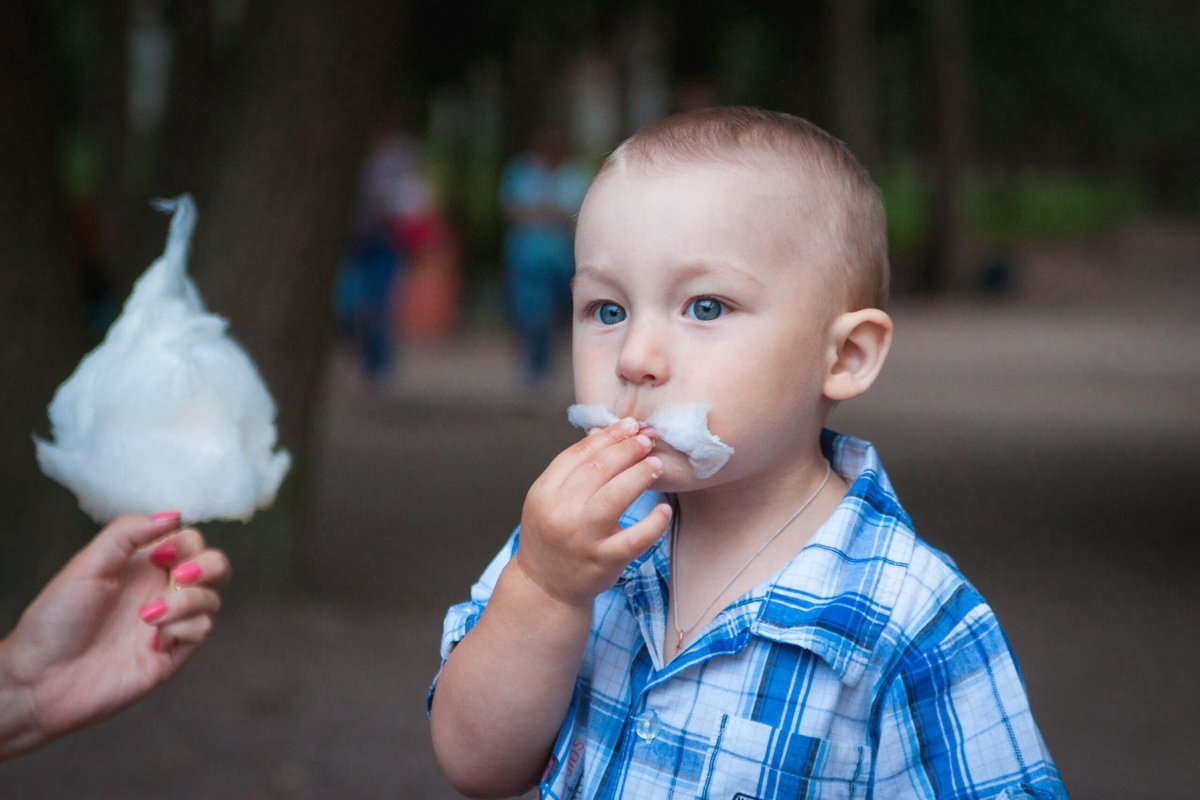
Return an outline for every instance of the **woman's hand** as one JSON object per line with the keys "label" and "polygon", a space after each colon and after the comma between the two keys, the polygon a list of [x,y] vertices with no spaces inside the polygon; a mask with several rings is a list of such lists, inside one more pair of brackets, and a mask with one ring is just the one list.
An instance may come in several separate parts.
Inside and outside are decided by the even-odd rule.
{"label": "woman's hand", "polygon": [[124,516],[109,524],[48,583],[22,616],[16,628],[0,644],[0,759],[31,750],[62,734],[101,720],[140,698],[174,674],[206,638],[221,602],[218,590],[230,581],[230,564],[222,552],[206,548],[202,535],[192,528],[177,531],[179,514],[170,512],[152,516]]}

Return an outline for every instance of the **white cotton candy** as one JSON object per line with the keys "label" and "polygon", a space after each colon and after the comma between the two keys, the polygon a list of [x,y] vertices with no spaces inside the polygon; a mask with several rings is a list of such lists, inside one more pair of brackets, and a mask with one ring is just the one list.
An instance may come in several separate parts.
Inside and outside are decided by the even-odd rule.
{"label": "white cotton candy", "polygon": [[596,405],[572,404],[568,409],[568,422],[573,426],[585,430],[606,427],[617,422],[619,418],[605,407]]}
{"label": "white cotton candy", "polygon": [[82,509],[101,524],[120,514],[178,510],[188,523],[216,519],[250,520],[256,510],[269,507],[291,462],[287,451],[276,451],[275,405],[250,357],[225,333],[227,321],[207,311],[186,272],[187,252],[197,213],[189,195],[185,196],[155,203],[160,210],[174,211],[165,252],[145,271],[102,343],[83,359],[73,374],[58,389],[49,407],[54,442],[37,441],[37,453],[42,472],[75,492]]}
{"label": "white cotton candy", "polygon": [[[707,426],[708,404],[699,403],[659,408],[643,420],[639,420],[641,425],[654,427],[660,438],[672,447],[688,456],[689,463],[698,478],[703,479],[710,477],[723,467],[735,450],[712,433]],[[610,426],[619,419],[614,413],[602,406],[576,404],[568,407],[568,422],[577,427],[585,429]]]}

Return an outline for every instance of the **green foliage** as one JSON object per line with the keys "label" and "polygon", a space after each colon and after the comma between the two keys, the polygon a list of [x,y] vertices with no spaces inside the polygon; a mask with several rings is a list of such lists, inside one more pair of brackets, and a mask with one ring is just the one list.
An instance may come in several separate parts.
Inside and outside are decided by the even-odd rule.
{"label": "green foliage", "polygon": [[914,167],[907,166],[887,171],[878,177],[877,182],[882,193],[887,219],[889,247],[894,254],[914,254],[922,244],[932,207],[932,192]]}
{"label": "green foliage", "polygon": [[1110,179],[1062,173],[1028,172],[1011,179],[1000,176],[975,175],[968,182],[964,198],[964,211],[969,235],[991,242],[1009,242],[1032,239],[1060,239],[1090,235],[1128,222],[1144,210],[1148,203],[1146,191],[1138,182],[1126,179]]}
{"label": "green foliage", "polygon": [[[960,201],[968,238],[995,245],[1021,241],[1064,239],[1090,235],[1128,223],[1147,210],[1150,204],[1147,190],[1140,182],[1127,178],[1104,178],[1076,173],[1037,171],[1029,170],[1016,175],[973,173],[966,178]],[[923,244],[931,223],[933,192],[931,184],[916,168],[909,166],[885,172],[879,181],[887,213],[890,249],[898,258],[916,254]]]}

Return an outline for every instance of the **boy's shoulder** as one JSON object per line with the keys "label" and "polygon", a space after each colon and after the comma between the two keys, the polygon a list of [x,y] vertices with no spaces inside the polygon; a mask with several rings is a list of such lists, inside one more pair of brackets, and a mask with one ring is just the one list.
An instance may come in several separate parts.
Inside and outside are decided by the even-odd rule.
{"label": "boy's shoulder", "polygon": [[822,441],[827,457],[850,486],[843,502],[798,556],[778,574],[769,588],[757,626],[759,634],[805,646],[823,656],[847,684],[856,683],[869,668],[883,672],[919,648],[942,647],[966,630],[993,627],[993,613],[950,557],[921,539],[900,503],[873,445],[863,440],[827,431]]}

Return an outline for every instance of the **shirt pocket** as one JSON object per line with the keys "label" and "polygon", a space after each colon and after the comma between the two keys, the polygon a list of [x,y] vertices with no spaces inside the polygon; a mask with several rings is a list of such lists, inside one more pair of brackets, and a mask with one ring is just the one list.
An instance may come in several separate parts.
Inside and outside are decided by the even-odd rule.
{"label": "shirt pocket", "polygon": [[761,723],[723,714],[714,745],[706,757],[698,797],[716,800],[772,800],[801,797],[817,800],[849,800],[866,797],[872,766],[871,748],[810,737],[780,729]]}

